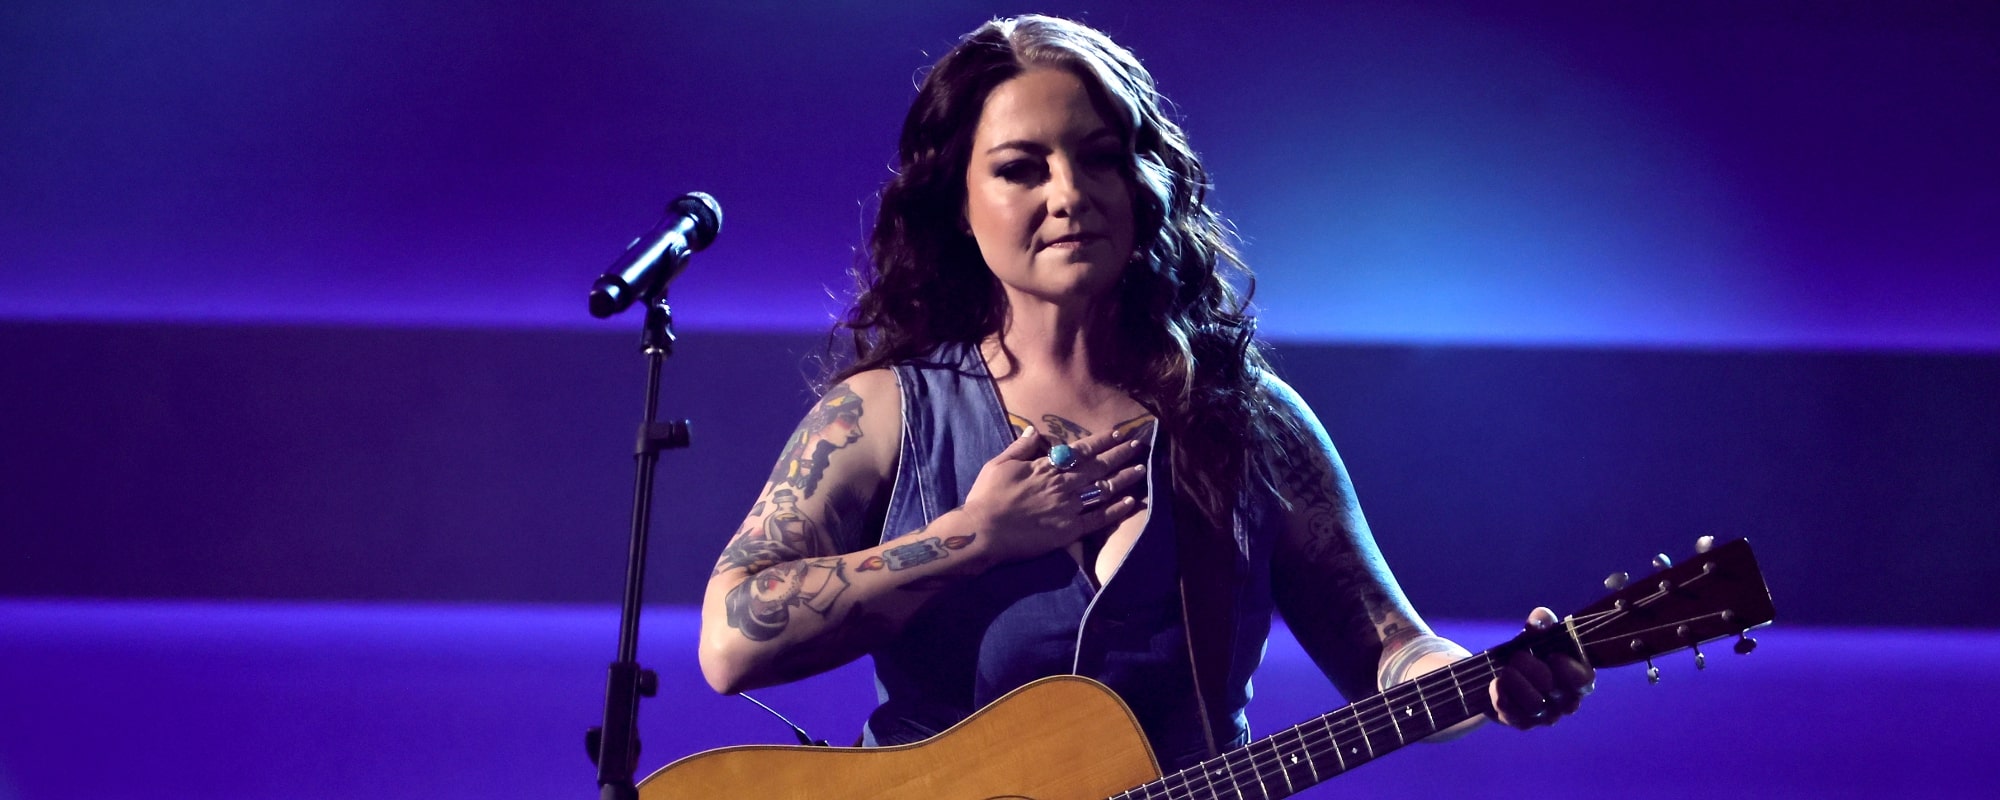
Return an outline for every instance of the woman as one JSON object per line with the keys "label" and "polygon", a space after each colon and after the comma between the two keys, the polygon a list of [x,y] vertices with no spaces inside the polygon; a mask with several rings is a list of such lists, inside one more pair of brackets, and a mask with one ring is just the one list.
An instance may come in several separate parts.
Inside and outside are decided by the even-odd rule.
{"label": "woman", "polygon": [[[1072,672],[1102,679],[1130,704],[1165,767],[1177,768],[1247,740],[1248,684],[1276,606],[1313,659],[1345,695],[1357,698],[1466,656],[1464,649],[1429,632],[1380,559],[1341,462],[1310,409],[1269,371],[1252,337],[1253,323],[1220,271],[1240,268],[1219,218],[1204,204],[1207,176],[1136,58],[1098,32],[1065,20],[1031,16],[985,24],[943,57],[924,80],[902,130],[897,175],[884,190],[871,244],[872,271],[848,320],[858,354],[790,440],[760,499],[719,561],[705,595],[700,663],[715,689],[729,693],[808,676],[873,653],[883,702],[866,723],[864,744],[902,744],[935,734],[1012,689],[1041,676]],[[1500,722],[1529,728],[1573,711],[1593,680],[1589,667],[1563,656],[1546,662],[1519,656],[1489,686]],[[1554,615],[1537,608],[1529,625],[1549,625]]]}

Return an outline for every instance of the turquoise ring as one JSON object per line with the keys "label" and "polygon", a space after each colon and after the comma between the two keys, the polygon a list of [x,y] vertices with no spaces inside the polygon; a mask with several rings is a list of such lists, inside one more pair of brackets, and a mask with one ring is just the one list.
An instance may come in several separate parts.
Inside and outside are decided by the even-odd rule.
{"label": "turquoise ring", "polygon": [[1075,449],[1066,444],[1056,444],[1050,448],[1048,457],[1052,466],[1059,472],[1065,472],[1074,468],[1080,461],[1080,456]]}

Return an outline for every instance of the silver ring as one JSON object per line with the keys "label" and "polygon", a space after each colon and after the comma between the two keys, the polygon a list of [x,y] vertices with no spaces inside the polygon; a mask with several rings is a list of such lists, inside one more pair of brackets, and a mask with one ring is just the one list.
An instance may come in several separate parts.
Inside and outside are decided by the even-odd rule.
{"label": "silver ring", "polygon": [[1102,489],[1094,486],[1079,493],[1077,497],[1086,512],[1103,504],[1105,493]]}
{"label": "silver ring", "polygon": [[1081,459],[1080,452],[1066,444],[1056,444],[1050,448],[1048,457],[1052,467],[1058,472],[1066,472],[1077,466]]}

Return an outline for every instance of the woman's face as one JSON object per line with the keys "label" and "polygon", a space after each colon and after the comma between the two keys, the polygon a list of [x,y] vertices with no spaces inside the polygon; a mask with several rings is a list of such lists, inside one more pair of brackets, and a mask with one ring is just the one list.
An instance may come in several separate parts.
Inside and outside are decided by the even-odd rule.
{"label": "woman's face", "polygon": [[1101,297],[1115,287],[1132,252],[1134,233],[1132,188],[1122,168],[1129,159],[1120,131],[1099,113],[1081,79],[1065,69],[1035,67],[996,87],[987,97],[975,134],[966,176],[965,218],[988,267],[1012,295],[1026,295],[1054,302]]}

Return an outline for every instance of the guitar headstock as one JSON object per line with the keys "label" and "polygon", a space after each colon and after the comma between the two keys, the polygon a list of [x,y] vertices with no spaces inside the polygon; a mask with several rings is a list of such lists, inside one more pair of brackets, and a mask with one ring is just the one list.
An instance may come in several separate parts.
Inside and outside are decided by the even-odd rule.
{"label": "guitar headstock", "polygon": [[[1618,590],[1572,615],[1567,621],[1587,662],[1601,668],[1634,663],[1769,624],[1776,612],[1749,543],[1745,538],[1709,548],[1710,538],[1704,537],[1696,557],[1674,566],[1663,556],[1655,559],[1656,574],[1624,582],[1620,573],[1607,580],[1607,587]],[[1747,653],[1756,642],[1746,637],[1735,646],[1738,653]],[[1706,664],[1697,648],[1697,667]],[[1648,674],[1657,681],[1656,669]]]}

